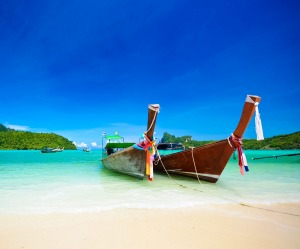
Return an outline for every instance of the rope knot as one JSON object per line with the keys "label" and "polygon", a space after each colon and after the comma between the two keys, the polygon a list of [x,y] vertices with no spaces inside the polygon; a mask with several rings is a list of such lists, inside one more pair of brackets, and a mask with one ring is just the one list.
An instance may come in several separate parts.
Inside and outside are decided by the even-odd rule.
{"label": "rope knot", "polygon": [[249,171],[248,166],[247,160],[242,148],[242,138],[240,138],[233,134],[230,134],[232,135],[228,138],[228,142],[231,147],[233,147],[231,143],[232,141],[235,148],[237,148],[238,152],[239,165],[241,174],[244,175],[244,172],[243,167],[244,167],[246,172],[248,172]]}
{"label": "rope knot", "polygon": [[151,141],[147,136],[148,135],[144,134],[144,140],[142,142],[138,143],[136,143],[133,147],[140,150],[145,150],[145,151],[149,149],[149,148],[153,148],[155,144],[155,141]]}
{"label": "rope knot", "polygon": [[140,143],[138,143],[132,146],[136,149],[146,151],[146,175],[148,175],[148,180],[152,181],[153,179],[153,163],[155,155],[155,141],[151,141],[146,134],[145,132],[144,135],[144,140]]}
{"label": "rope knot", "polygon": [[232,133],[230,137],[229,138],[234,144],[234,146],[235,144],[237,148],[238,147],[242,145],[242,138],[237,137],[237,136]]}

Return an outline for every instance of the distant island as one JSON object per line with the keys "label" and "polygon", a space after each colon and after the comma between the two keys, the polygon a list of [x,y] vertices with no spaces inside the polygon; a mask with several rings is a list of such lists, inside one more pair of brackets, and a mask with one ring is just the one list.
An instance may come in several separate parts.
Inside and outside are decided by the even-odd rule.
{"label": "distant island", "polygon": [[[243,139],[243,149],[248,150],[293,150],[300,149],[300,131],[290,134],[284,135],[280,135],[269,138],[265,138],[265,140],[258,141],[255,139]],[[188,136],[176,137],[166,132],[165,132],[161,141],[163,143],[180,143],[186,147],[186,148],[199,146],[210,143],[215,141],[212,140],[208,141],[200,141],[192,140],[192,136]]]}
{"label": "distant island", "polygon": [[76,147],[71,141],[64,137],[53,133],[37,133],[25,131],[19,131],[5,127],[4,125],[0,124],[0,150],[39,150],[44,147],[58,148],[63,148],[66,150],[76,150]]}
{"label": "distant island", "polygon": [[[71,141],[64,137],[60,135],[53,133],[37,133],[25,131],[19,131],[5,127],[4,125],[0,124],[0,150],[39,150],[45,147],[57,148],[58,147],[63,148],[66,150],[77,150],[76,146]],[[300,149],[300,131],[291,134],[281,135],[276,136],[269,138],[265,138],[265,140],[259,141],[255,139],[243,139],[243,149],[248,150],[291,150]],[[205,141],[201,141],[193,140],[192,136],[186,135],[188,136],[176,137],[166,132],[165,132],[161,140],[162,143],[180,143],[186,147],[186,148],[199,146],[211,143],[216,141],[213,140]]]}

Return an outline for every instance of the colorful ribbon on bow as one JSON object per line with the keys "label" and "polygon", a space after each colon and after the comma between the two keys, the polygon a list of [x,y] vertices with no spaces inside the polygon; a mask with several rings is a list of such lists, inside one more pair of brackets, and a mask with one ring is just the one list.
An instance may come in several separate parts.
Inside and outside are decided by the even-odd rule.
{"label": "colorful ribbon on bow", "polygon": [[153,179],[153,164],[155,152],[154,144],[155,146],[155,141],[151,141],[144,133],[144,140],[140,143],[133,145],[134,148],[140,150],[145,150],[146,152],[146,175],[148,176],[148,180],[152,181]]}
{"label": "colorful ribbon on bow", "polygon": [[238,155],[240,171],[241,174],[244,175],[244,168],[247,173],[249,170],[247,161],[246,156],[242,148],[242,138],[239,138],[233,134],[230,135],[229,140],[233,142],[236,146],[238,151]]}

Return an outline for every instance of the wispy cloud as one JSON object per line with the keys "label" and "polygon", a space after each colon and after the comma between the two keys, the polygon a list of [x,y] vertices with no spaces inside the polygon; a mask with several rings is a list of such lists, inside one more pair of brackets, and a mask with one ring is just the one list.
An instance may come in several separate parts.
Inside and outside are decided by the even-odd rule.
{"label": "wispy cloud", "polygon": [[11,129],[23,131],[28,131],[30,128],[27,126],[17,125],[9,124],[5,124],[5,126]]}
{"label": "wispy cloud", "polygon": [[74,141],[73,144],[77,147],[81,147],[79,148],[86,147],[87,147],[87,144],[83,142],[82,142],[79,144],[75,143]]}

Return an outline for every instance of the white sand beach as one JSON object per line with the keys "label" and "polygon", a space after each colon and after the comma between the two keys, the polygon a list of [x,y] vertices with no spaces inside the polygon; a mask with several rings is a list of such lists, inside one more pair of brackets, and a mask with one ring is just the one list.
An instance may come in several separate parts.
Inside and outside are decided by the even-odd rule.
{"label": "white sand beach", "polygon": [[181,209],[119,209],[107,211],[89,213],[71,214],[2,215],[0,215],[0,248],[7,249],[27,248],[34,249],[70,248],[74,249],[113,248],[190,248],[241,248],[245,249],[274,248],[283,248],[296,249],[300,248],[300,204],[282,204],[259,206],[246,206],[235,204],[229,205],[218,205]]}

